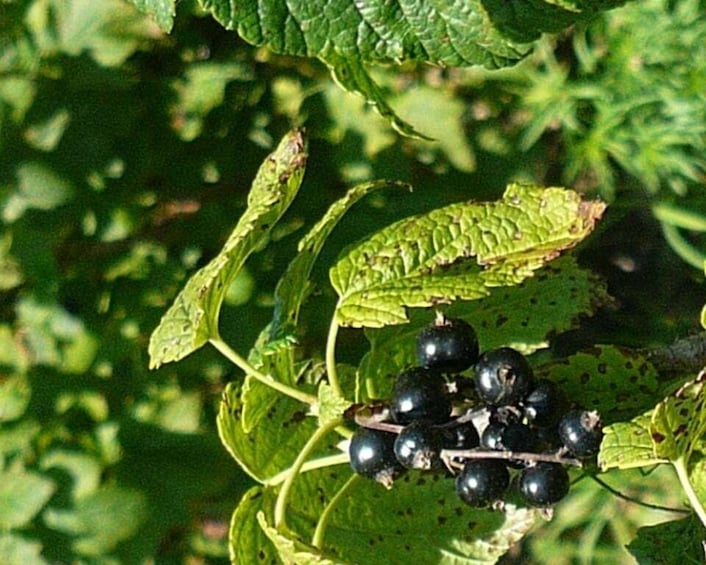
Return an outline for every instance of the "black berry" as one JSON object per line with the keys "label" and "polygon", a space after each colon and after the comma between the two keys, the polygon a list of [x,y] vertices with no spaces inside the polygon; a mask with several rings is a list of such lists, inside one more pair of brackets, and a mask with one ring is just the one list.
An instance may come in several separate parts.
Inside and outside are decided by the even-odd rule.
{"label": "black berry", "polygon": [[559,463],[540,462],[534,466],[525,468],[520,475],[519,484],[520,493],[524,500],[531,506],[544,507],[554,505],[568,494],[570,482],[566,469]]}
{"label": "black berry", "polygon": [[452,373],[464,371],[470,367],[477,361],[479,354],[479,345],[477,336],[473,327],[462,319],[454,318],[449,318],[439,315],[434,323],[424,329],[418,334],[416,344],[416,353],[420,364],[426,368],[445,373]]}
{"label": "black berry", "polygon": [[431,423],[443,423],[448,421],[452,408],[451,401],[444,378],[439,374],[420,367],[415,367],[400,374],[395,383],[390,404],[391,416],[395,422],[403,425],[418,420],[425,420]]}
{"label": "black berry", "polygon": [[444,428],[444,437],[443,446],[445,449],[460,450],[469,450],[479,446],[480,442],[480,438],[477,430],[472,420]]}
{"label": "black berry", "polygon": [[508,470],[502,461],[491,459],[474,459],[466,462],[462,470],[456,479],[456,490],[460,498],[467,504],[474,507],[486,506],[501,498],[509,486],[510,477]]}
{"label": "black berry", "polygon": [[486,352],[480,357],[475,367],[475,380],[476,392],[481,399],[492,405],[515,405],[526,396],[533,387],[534,381],[532,369],[524,356],[520,352],[508,347],[504,347]]}
{"label": "black berry", "polygon": [[571,454],[579,458],[589,457],[596,454],[599,450],[602,437],[602,427],[599,415],[594,411],[590,411],[573,410],[562,417],[558,425],[558,430],[559,436],[563,444]]}
{"label": "black berry", "polygon": [[537,380],[533,389],[522,401],[524,415],[529,423],[535,426],[544,428],[556,425],[563,414],[566,404],[566,398],[562,390],[555,382],[545,379]]}
{"label": "black berry", "polygon": [[415,421],[405,427],[401,430],[394,443],[394,452],[397,459],[405,468],[427,470],[441,466],[440,454],[443,447],[443,434],[442,430],[423,421]]}
{"label": "black berry", "polygon": [[389,432],[367,428],[359,428],[352,436],[349,447],[350,464],[355,473],[374,480],[388,488],[392,486],[393,481],[404,471],[404,467],[399,463],[394,453],[394,445],[397,435]]}

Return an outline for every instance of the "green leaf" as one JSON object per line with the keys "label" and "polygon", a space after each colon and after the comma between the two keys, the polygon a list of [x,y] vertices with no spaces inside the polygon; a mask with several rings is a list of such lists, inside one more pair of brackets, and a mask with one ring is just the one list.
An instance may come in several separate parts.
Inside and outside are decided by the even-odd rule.
{"label": "green leaf", "polygon": [[273,340],[294,334],[300,308],[311,290],[309,278],[314,264],[325,242],[340,220],[351,207],[363,197],[373,191],[385,188],[410,188],[406,184],[393,181],[381,180],[360,184],[348,190],[344,196],[331,205],[325,214],[298,244],[298,252],[279,281],[275,293],[275,309],[270,332]]}
{"label": "green leaf", "polygon": [[656,406],[653,413],[650,426],[650,434],[653,441],[656,456],[674,461],[681,459],[688,461],[695,443],[701,439],[706,431],[706,396],[704,392],[704,384],[706,380],[706,373],[702,372],[696,379],[687,383],[681,387],[674,394],[667,397]]}
{"label": "green leaf", "polygon": [[70,200],[74,192],[74,188],[71,182],[60,175],[43,162],[37,161],[30,161],[19,164],[16,169],[17,181],[17,187],[4,204],[2,211],[2,219],[10,224],[24,215],[25,211],[29,209],[50,210],[58,207]]}
{"label": "green leaf", "polygon": [[677,563],[685,565],[698,565],[704,563],[704,548],[701,542],[703,538],[703,527],[695,517],[671,521],[640,528],[634,540],[626,546],[629,551],[641,565],[673,565]]}
{"label": "green leaf", "polygon": [[48,565],[49,562],[44,559],[41,555],[42,549],[42,544],[19,535],[11,533],[2,533],[0,536],[0,562],[9,565]]}
{"label": "green leaf", "polygon": [[331,386],[327,382],[323,382],[319,385],[318,394],[318,411],[319,427],[324,427],[330,422],[340,419],[342,415],[350,406],[350,401],[338,396]]}
{"label": "green leaf", "polygon": [[244,470],[256,480],[264,484],[290,466],[301,448],[316,429],[317,420],[307,416],[306,406],[274,391],[263,385],[253,389],[248,401],[258,406],[262,404],[268,407],[267,412],[259,417],[258,426],[246,432],[243,427],[242,418],[243,405],[240,388],[230,382],[223,394],[217,419],[218,430],[221,440],[226,448]]}
{"label": "green leaf", "polygon": [[273,564],[278,563],[277,551],[259,524],[259,515],[264,512],[268,515],[272,514],[276,498],[272,489],[267,489],[260,487],[254,487],[244,494],[232,516],[229,535],[231,563],[261,563]]}
{"label": "green leaf", "polygon": [[630,419],[644,412],[654,406],[654,399],[659,393],[659,374],[643,354],[637,351],[613,346],[597,346],[578,353],[564,360],[553,361],[536,368],[536,376],[552,379],[562,387],[569,399],[574,399],[588,410],[597,410],[601,415],[604,424],[609,424]]}
{"label": "green leaf", "polygon": [[0,528],[5,529],[21,528],[27,525],[36,516],[49,500],[55,491],[54,482],[39,474],[15,466],[0,473]]}
{"label": "green leaf", "polygon": [[604,428],[604,436],[598,456],[598,465],[604,471],[613,468],[624,469],[656,465],[666,461],[655,455],[653,442],[649,430],[652,414],[651,410],[626,422],[617,422]]}
{"label": "green leaf", "polygon": [[175,13],[176,0],[128,0],[133,4],[142,12],[151,16],[159,26],[162,31],[168,33],[172,30]]}
{"label": "green leaf", "polygon": [[[566,331],[578,325],[580,316],[593,314],[597,308],[610,302],[604,283],[591,273],[578,267],[573,257],[565,256],[549,263],[534,276],[514,287],[491,289],[489,296],[476,301],[460,302],[441,308],[447,316],[460,317],[470,322],[476,330],[482,350],[503,346],[511,346],[528,353],[547,346],[549,335]],[[415,362],[415,338],[420,329],[431,322],[433,315],[427,310],[413,310],[409,312],[410,323],[365,330],[372,347],[361,362],[360,373],[365,380],[379,382],[381,378],[394,376],[405,367]],[[385,397],[389,391],[376,390],[378,397]]]}
{"label": "green leaf", "polygon": [[0,376],[0,423],[6,423],[17,419],[23,416],[31,398],[31,389],[29,380],[25,374],[14,374]]}
{"label": "green leaf", "polygon": [[[411,472],[398,479],[389,491],[373,481],[357,480],[350,488],[345,497],[331,512],[324,538],[324,554],[344,563],[365,563],[371,565],[407,562],[464,565],[493,563],[528,532],[541,513],[535,510],[519,509],[508,503],[504,512],[495,512],[485,509],[473,509],[462,503],[455,492],[453,479],[439,474],[423,474]],[[351,474],[347,465],[308,472],[295,480],[287,521],[297,536],[287,535],[292,549],[307,551],[297,543],[310,540],[322,510]]]}
{"label": "green leaf", "polygon": [[496,202],[455,204],[405,219],[383,229],[346,251],[330,271],[331,282],[339,297],[334,318],[339,325],[358,327],[380,327],[408,322],[406,308],[432,306],[457,300],[473,300],[488,296],[492,287],[517,285],[562,251],[575,245],[590,233],[606,207],[603,203],[583,201],[577,193],[559,188],[540,188],[512,183],[506,190],[502,200]]}
{"label": "green leaf", "polygon": [[299,189],[306,165],[306,144],[302,131],[294,130],[284,137],[277,148],[260,167],[248,197],[248,206],[219,254],[191,277],[151,336],[149,347],[150,367],[156,368],[165,363],[179,360],[203,346],[210,338],[218,335],[218,319],[221,304],[231,282],[240,270],[248,256],[264,242],[273,226],[290,204]]}
{"label": "green leaf", "polygon": [[325,557],[313,547],[307,545],[298,540],[289,537],[268,524],[265,516],[263,512],[259,512],[257,516],[258,523],[266,535],[275,547],[282,562],[293,565],[345,565],[340,561],[333,561]]}
{"label": "green leaf", "polygon": [[504,66],[518,60],[531,48],[527,43],[546,31],[555,31],[592,16],[598,11],[622,3],[618,1],[595,0],[576,3],[537,2],[531,6],[508,6],[505,2],[473,0],[462,2],[423,0],[402,0],[398,2],[357,3],[352,0],[295,0],[288,2],[273,0],[201,0],[201,5],[227,28],[234,29],[247,41],[256,45],[265,45],[277,53],[325,58],[333,51],[347,58],[365,61],[397,61],[409,59],[447,66],[484,65],[490,67]]}
{"label": "green leaf", "polygon": [[370,77],[364,66],[368,62],[398,62],[412,60],[443,66],[483,65],[490,69],[510,65],[524,57],[531,49],[531,42],[547,31],[553,32],[590,18],[598,11],[622,4],[621,0],[588,0],[579,4],[538,1],[529,6],[524,3],[518,6],[497,0],[468,0],[464,2],[429,0],[403,0],[399,2],[374,2],[362,3],[351,0],[200,0],[201,5],[228,29],[236,29],[239,35],[249,43],[266,46],[276,53],[319,58],[329,66],[335,79],[346,89],[361,93],[402,134],[420,137],[411,126],[397,117],[386,101],[381,90]]}
{"label": "green leaf", "polygon": [[137,532],[147,516],[148,508],[144,494],[138,491],[115,486],[105,486],[77,500],[73,507],[67,510],[54,507],[47,509],[44,514],[44,520],[48,526],[73,537],[73,550],[82,555],[96,556],[111,551],[121,542],[130,538]]}

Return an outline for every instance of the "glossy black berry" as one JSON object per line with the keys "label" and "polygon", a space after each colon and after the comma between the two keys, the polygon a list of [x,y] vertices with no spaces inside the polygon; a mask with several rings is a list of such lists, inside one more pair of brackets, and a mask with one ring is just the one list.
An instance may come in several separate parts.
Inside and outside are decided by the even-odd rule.
{"label": "glossy black berry", "polygon": [[481,507],[486,506],[501,498],[509,486],[510,478],[509,471],[502,461],[493,459],[474,459],[466,462],[462,470],[456,478],[456,490],[460,498],[467,504],[474,507]]}
{"label": "glossy black berry", "polygon": [[540,462],[534,466],[523,469],[519,481],[519,490],[522,497],[529,505],[539,507],[546,507],[554,505],[566,496],[569,491],[570,481],[566,469],[559,463]]}
{"label": "glossy black berry", "polygon": [[434,323],[424,329],[418,334],[416,344],[416,353],[420,364],[427,368],[444,373],[454,373],[464,371],[470,367],[477,361],[479,354],[479,345],[477,336],[473,327],[464,320],[456,318],[449,318],[439,315]]}
{"label": "glossy black berry", "polygon": [[503,450],[502,436],[505,428],[505,424],[493,423],[489,423],[484,429],[481,436],[481,446],[487,449],[494,450]]}
{"label": "glossy black berry", "polygon": [[397,435],[389,432],[366,428],[359,428],[353,435],[350,441],[349,448],[350,464],[355,473],[374,480],[389,488],[392,486],[393,481],[404,471],[404,467],[399,463],[394,453],[394,445]]}
{"label": "glossy black berry", "polygon": [[451,401],[444,378],[439,374],[420,367],[416,367],[403,372],[398,376],[394,386],[390,403],[390,412],[394,422],[405,425],[418,420],[423,420],[433,423],[443,423],[448,421],[452,408]]}
{"label": "glossy black berry", "polygon": [[590,411],[573,410],[562,417],[558,425],[558,432],[562,443],[572,455],[580,458],[589,457],[598,453],[602,437],[602,427],[599,415],[594,411]]}
{"label": "glossy black berry", "polygon": [[469,450],[479,446],[480,442],[479,434],[473,422],[469,421],[444,428],[444,436],[443,445],[444,449]]}
{"label": "glossy black berry", "polygon": [[524,415],[529,423],[535,426],[544,428],[556,425],[560,419],[565,409],[567,403],[566,398],[562,390],[555,382],[545,379],[540,379],[535,382],[533,390],[526,396],[522,402]]}
{"label": "glossy black berry", "polygon": [[415,421],[405,427],[401,430],[394,443],[394,452],[397,459],[403,467],[410,469],[430,470],[441,466],[440,454],[443,447],[443,433],[441,429],[424,421]]}
{"label": "glossy black berry", "polygon": [[511,348],[504,347],[486,352],[480,357],[475,367],[475,380],[476,392],[481,399],[491,405],[514,405],[524,398],[532,389],[534,384],[533,372],[526,358],[519,352]]}

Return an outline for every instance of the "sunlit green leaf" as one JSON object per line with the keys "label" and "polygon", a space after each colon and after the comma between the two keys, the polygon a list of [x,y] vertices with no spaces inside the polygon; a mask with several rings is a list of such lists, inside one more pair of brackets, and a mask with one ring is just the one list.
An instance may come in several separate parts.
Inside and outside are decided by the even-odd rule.
{"label": "sunlit green leaf", "polygon": [[269,525],[263,512],[259,512],[257,516],[258,523],[266,535],[275,547],[281,560],[286,563],[294,565],[344,565],[340,560],[334,561],[324,556],[314,548],[305,544],[299,540],[293,539]]}
{"label": "sunlit green leaf", "polygon": [[7,222],[13,222],[21,217],[28,209],[51,210],[67,202],[73,196],[74,188],[71,181],[62,176],[45,163],[38,161],[28,161],[18,165],[16,170],[17,178],[17,188],[6,201],[2,210],[2,218]]}
{"label": "sunlit green leaf", "polygon": [[50,499],[55,490],[54,482],[37,473],[23,469],[19,465],[0,472],[0,526],[4,529],[20,528],[27,525],[40,511]]}
{"label": "sunlit green leaf", "polygon": [[706,373],[701,373],[696,379],[687,383],[681,387],[674,394],[667,397],[655,407],[652,417],[649,430],[653,441],[656,455],[660,457],[674,461],[680,459],[688,460],[696,442],[701,439],[706,431],[706,394],[704,394],[704,385],[706,381]]}
{"label": "sunlit green leaf", "polygon": [[358,185],[352,188],[340,199],[335,202],[321,219],[299,243],[297,255],[292,261],[277,286],[275,297],[275,309],[271,331],[274,338],[294,333],[300,307],[310,291],[310,284],[309,277],[314,264],[326,240],[345,213],[359,200],[370,192],[384,188],[393,187],[400,188],[408,186],[403,183],[388,181],[375,181]]}
{"label": "sunlit green leaf", "polygon": [[256,559],[259,563],[273,564],[278,563],[277,552],[263,530],[260,526],[258,516],[262,511],[270,516],[276,499],[272,490],[259,487],[254,487],[244,494],[232,516],[229,537],[231,561],[235,563],[248,563]]}
{"label": "sunlit green leaf", "polygon": [[315,418],[308,417],[306,405],[275,392],[263,385],[255,389],[249,398],[249,402],[268,407],[267,412],[258,419],[258,426],[246,432],[243,428],[242,419],[243,406],[239,388],[231,383],[224,391],[217,420],[219,434],[225,447],[248,474],[260,482],[265,483],[274,476],[291,466],[298,452],[315,430],[317,422]]}
{"label": "sunlit green leaf", "polygon": [[666,461],[655,455],[653,442],[649,430],[652,413],[651,410],[627,422],[617,422],[604,428],[604,434],[598,459],[598,463],[602,470],[614,468],[624,469],[636,467],[650,466]]}
{"label": "sunlit green leaf", "polygon": [[[528,353],[547,346],[551,335],[571,329],[579,323],[580,316],[593,314],[598,307],[610,302],[603,282],[589,272],[578,267],[573,257],[567,255],[549,263],[532,277],[513,287],[490,289],[490,295],[477,301],[461,302],[439,307],[446,315],[463,319],[474,325],[482,351],[502,346],[511,346]],[[415,362],[415,346],[416,334],[433,320],[434,314],[428,310],[410,310],[409,315],[410,323],[375,329],[366,329],[366,335],[371,343],[371,348],[361,362],[360,371],[364,379],[377,381],[385,377],[392,377],[405,367]],[[389,392],[383,387],[376,390],[378,397],[384,397]]]}
{"label": "sunlit green leaf", "polygon": [[0,561],[8,565],[49,565],[48,561],[42,557],[41,553],[43,548],[41,543],[20,535],[9,533],[0,533]]}
{"label": "sunlit green leaf", "polygon": [[262,164],[254,181],[248,197],[248,206],[219,254],[191,277],[151,336],[149,347],[150,367],[156,368],[165,363],[179,360],[202,346],[212,337],[218,335],[218,319],[221,304],[229,286],[247,258],[265,240],[271,229],[290,204],[298,190],[302,180],[306,163],[306,144],[301,131],[295,130],[284,137],[277,148]]}
{"label": "sunlit green leaf", "polygon": [[335,315],[340,326],[379,327],[407,322],[407,308],[432,306],[459,300],[473,300],[488,296],[492,287],[517,285],[562,251],[575,245],[590,233],[605,208],[603,203],[585,201],[575,192],[558,188],[540,188],[512,183],[498,202],[455,204],[400,221],[379,231],[364,241],[347,250],[330,271],[331,282],[339,297]]}
{"label": "sunlit green leaf", "polygon": [[169,33],[173,26],[173,22],[175,14],[175,8],[176,0],[128,0],[132,3],[141,11],[153,17],[163,32]]}
{"label": "sunlit green leaf", "polygon": [[25,412],[31,397],[31,391],[29,379],[24,374],[4,375],[0,374],[0,423],[5,423],[20,418]]}
{"label": "sunlit green leaf", "polygon": [[[389,491],[373,481],[361,479],[354,483],[332,511],[324,538],[325,555],[345,563],[365,563],[374,565],[411,560],[420,563],[437,563],[441,565],[466,565],[495,562],[532,527],[539,514],[536,510],[519,509],[508,503],[504,512],[495,512],[485,509],[472,509],[461,502],[455,491],[453,479],[442,475],[410,473],[398,480]],[[302,542],[308,543],[322,510],[350,475],[348,465],[306,473],[295,481],[288,522]]]}

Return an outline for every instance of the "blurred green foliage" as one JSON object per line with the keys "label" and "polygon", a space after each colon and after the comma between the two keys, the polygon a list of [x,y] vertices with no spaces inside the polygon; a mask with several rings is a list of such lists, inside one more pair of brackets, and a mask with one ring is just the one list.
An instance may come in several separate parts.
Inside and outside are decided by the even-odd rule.
{"label": "blurred green foliage", "polygon": [[[217,404],[226,383],[241,377],[209,348],[156,372],[147,371],[147,344],[150,333],[190,273],[214,256],[244,208],[246,192],[264,155],[292,124],[309,128],[312,154],[302,194],[227,295],[221,330],[235,350],[247,351],[270,318],[276,274],[286,266],[303,226],[315,221],[349,184],[378,177],[409,181],[416,189],[413,194],[391,191],[372,194],[343,220],[322,254],[327,265],[342,246],[400,217],[459,200],[497,198],[508,180],[528,180],[541,184],[566,183],[613,201],[600,232],[579,250],[579,259],[606,278],[617,303],[579,331],[556,337],[556,353],[599,342],[638,345],[664,344],[699,327],[703,274],[682,262],[664,239],[651,207],[662,200],[703,218],[706,211],[703,188],[706,111],[706,11],[699,0],[645,0],[608,13],[587,26],[544,40],[532,56],[516,67],[500,71],[410,66],[374,69],[375,77],[402,118],[440,142],[402,139],[358,98],[340,91],[318,61],[280,57],[245,44],[188,1],[180,2],[170,35],[124,0],[5,0],[0,2],[0,477],[0,562],[11,564],[71,563],[226,562],[229,514],[251,484],[220,445],[214,428]],[[583,544],[562,545],[589,530],[600,562],[625,562],[623,544],[656,515],[634,513],[611,525],[620,532],[604,535],[595,515],[565,511],[542,533],[553,545],[528,541],[519,562],[546,562],[550,546],[577,553],[573,562],[589,562]],[[327,317],[310,314],[301,319],[311,336],[302,346],[318,354]],[[341,357],[359,357],[363,342],[359,331],[340,334]],[[322,312],[334,301],[323,272],[315,272]],[[699,253],[700,234],[671,220],[683,242]],[[638,481],[645,492],[663,479],[649,474]],[[638,488],[625,478],[627,492]]]}

